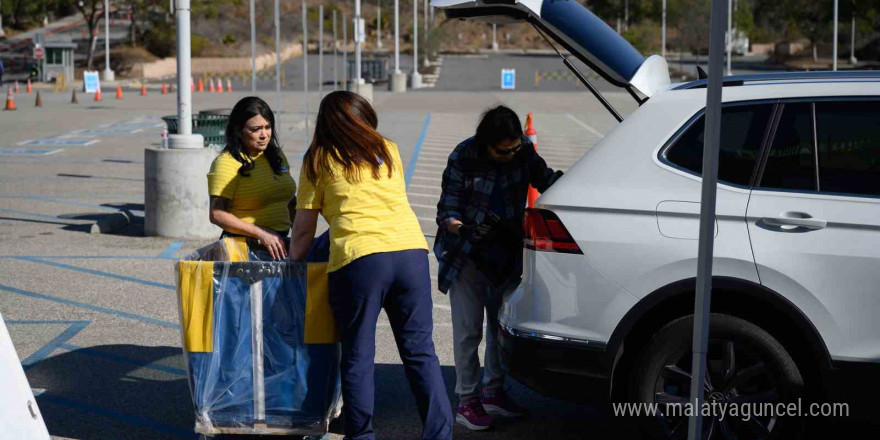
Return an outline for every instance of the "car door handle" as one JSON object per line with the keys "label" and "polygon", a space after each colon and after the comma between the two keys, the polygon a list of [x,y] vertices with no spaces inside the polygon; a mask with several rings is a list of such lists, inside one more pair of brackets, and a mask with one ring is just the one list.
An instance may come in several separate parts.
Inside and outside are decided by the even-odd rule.
{"label": "car door handle", "polygon": [[763,217],[762,220],[767,225],[779,227],[787,226],[800,227],[812,230],[817,230],[824,229],[827,225],[827,221],[814,218],[808,214],[799,212],[787,212],[778,217]]}

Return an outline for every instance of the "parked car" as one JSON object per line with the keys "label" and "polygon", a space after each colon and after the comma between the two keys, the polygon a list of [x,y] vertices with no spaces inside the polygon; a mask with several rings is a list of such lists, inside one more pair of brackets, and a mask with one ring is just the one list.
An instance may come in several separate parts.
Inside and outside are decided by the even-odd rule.
{"label": "parked car", "polygon": [[[433,0],[451,18],[473,18],[498,22],[517,20],[529,22],[613,84],[630,91],[641,106],[583,156],[526,212],[525,267],[522,285],[505,298],[500,316],[502,349],[513,376],[526,385],[547,395],[584,400],[611,399],[620,402],[685,403],[689,397],[695,283],[697,260],[706,80],[671,85],[665,61],[655,55],[646,59],[578,2],[553,0]],[[722,403],[785,403],[797,401],[878,403],[876,382],[880,368],[880,164],[880,75],[874,72],[816,72],[724,77],[722,124],[714,251],[713,290],[706,399]],[[769,416],[742,419],[709,417],[703,424],[714,428],[705,438],[799,438],[801,419]],[[661,411],[648,425],[660,438],[681,435],[683,418]]]}

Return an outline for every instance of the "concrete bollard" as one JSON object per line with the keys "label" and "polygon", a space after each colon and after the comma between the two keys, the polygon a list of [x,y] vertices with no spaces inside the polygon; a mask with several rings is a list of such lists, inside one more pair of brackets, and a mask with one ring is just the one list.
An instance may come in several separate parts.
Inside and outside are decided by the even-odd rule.
{"label": "concrete bollard", "polygon": [[[209,222],[209,200],[207,182],[207,174],[214,159],[218,153],[214,148],[203,148],[203,137],[199,135],[170,135],[170,149],[151,148],[145,149],[145,235],[178,238],[218,238],[222,230]],[[182,142],[193,145],[181,145],[181,138],[189,138]],[[197,143],[199,148],[193,148]]]}
{"label": "concrete bollard", "polygon": [[354,81],[350,81],[348,85],[348,90],[352,92],[356,93],[367,99],[372,105],[373,102],[373,84],[369,83],[365,83],[359,84]]}
{"label": "concrete bollard", "polygon": [[389,91],[396,93],[402,93],[406,92],[407,84],[407,75],[402,72],[398,73],[392,73],[390,77],[389,86]]}

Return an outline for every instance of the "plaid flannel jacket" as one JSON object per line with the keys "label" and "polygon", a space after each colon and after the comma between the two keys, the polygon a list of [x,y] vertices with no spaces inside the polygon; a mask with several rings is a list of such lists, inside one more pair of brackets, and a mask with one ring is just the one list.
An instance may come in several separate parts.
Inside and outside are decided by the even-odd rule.
{"label": "plaid flannel jacket", "polygon": [[[485,149],[478,146],[472,138],[466,139],[457,146],[450,155],[442,179],[442,192],[438,206],[436,221],[439,227],[434,244],[434,253],[439,262],[438,289],[446,293],[474,249],[473,244],[455,234],[448,232],[447,225],[451,220],[458,220],[465,224],[477,224],[483,222],[487,212],[491,210],[491,196],[495,185],[502,185],[506,218],[522,218],[525,210],[529,183],[542,193],[553,184],[563,173],[547,167],[546,162],[538,155],[529,139],[523,135],[523,146],[510,163],[498,164],[489,158]],[[521,277],[522,265],[522,255],[520,251],[514,258],[518,258],[518,271],[510,276]],[[509,238],[522,244],[521,230],[518,235]]]}

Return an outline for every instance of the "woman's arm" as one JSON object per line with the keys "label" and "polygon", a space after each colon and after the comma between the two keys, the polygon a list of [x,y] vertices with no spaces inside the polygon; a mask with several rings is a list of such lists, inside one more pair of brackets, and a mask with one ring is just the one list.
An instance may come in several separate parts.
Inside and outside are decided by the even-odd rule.
{"label": "woman's arm", "polygon": [[281,259],[285,257],[286,250],[280,237],[273,232],[265,230],[253,224],[244,221],[229,212],[229,199],[213,196],[210,199],[210,206],[209,217],[211,222],[226,231],[235,234],[256,238],[266,247],[273,259]]}
{"label": "woman's arm", "polygon": [[292,233],[289,252],[289,259],[296,261],[301,261],[305,259],[310,248],[315,235],[317,220],[320,210],[316,209],[297,209],[292,229]]}

